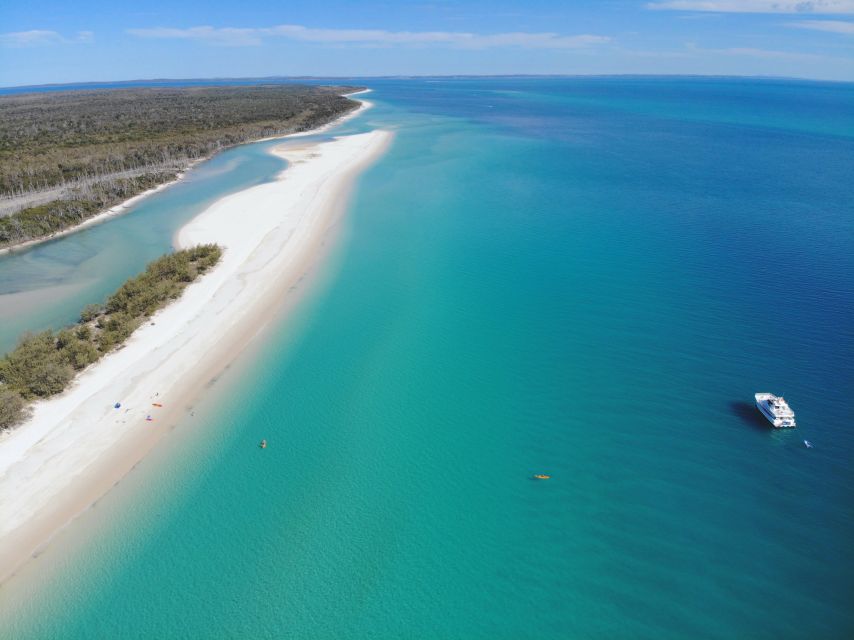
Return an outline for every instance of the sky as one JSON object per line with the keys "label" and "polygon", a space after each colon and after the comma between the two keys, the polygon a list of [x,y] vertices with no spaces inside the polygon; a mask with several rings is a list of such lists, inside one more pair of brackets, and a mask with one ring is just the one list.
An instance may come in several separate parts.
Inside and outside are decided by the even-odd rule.
{"label": "sky", "polygon": [[89,0],[4,0],[0,5],[0,86],[141,79],[287,76],[356,77],[393,75],[594,74],[677,74],[777,76],[854,81],[854,0],[362,0],[147,0],[140,2]]}

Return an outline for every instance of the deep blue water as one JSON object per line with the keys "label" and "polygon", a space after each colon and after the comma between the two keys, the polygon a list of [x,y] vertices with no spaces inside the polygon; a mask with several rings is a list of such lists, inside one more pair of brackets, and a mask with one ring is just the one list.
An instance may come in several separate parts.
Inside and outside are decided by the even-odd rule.
{"label": "deep blue water", "polygon": [[[47,577],[15,592],[13,583],[0,594],[0,618],[16,638],[162,637],[723,638],[848,638],[854,634],[854,483],[851,399],[854,381],[854,84],[728,79],[547,79],[370,80],[377,105],[343,131],[383,126],[398,132],[392,150],[361,178],[338,250],[296,316],[279,322],[261,348],[223,379],[191,425],[189,419],[79,526],[85,540],[53,547],[36,562]],[[751,395],[762,390],[786,395],[798,415],[799,429],[774,432],[756,414]],[[129,215],[99,227],[106,234],[123,234]],[[252,145],[230,151],[235,159],[258,151]],[[549,482],[531,481],[532,473],[551,473]],[[263,436],[271,445],[262,454],[255,445]]]}

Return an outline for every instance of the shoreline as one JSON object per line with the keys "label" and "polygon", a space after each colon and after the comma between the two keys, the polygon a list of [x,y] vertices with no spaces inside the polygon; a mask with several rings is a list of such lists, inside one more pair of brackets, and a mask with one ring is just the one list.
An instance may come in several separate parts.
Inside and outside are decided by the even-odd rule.
{"label": "shoreline", "polygon": [[15,253],[46,242],[66,236],[125,213],[132,207],[142,200],[168,187],[181,182],[189,171],[196,165],[213,156],[196,159],[178,173],[174,179],[146,190],[122,202],[92,216],[73,226],[44,237],[32,239],[24,242],[0,249],[0,256]]}
{"label": "shoreline", "polygon": [[[393,137],[386,131],[373,131],[324,142],[279,146],[270,151],[288,160],[289,166],[276,180],[221,198],[182,228],[176,236],[180,247],[215,241],[226,247],[220,264],[186,290],[182,298],[160,311],[131,337],[124,347],[83,372],[66,393],[35,405],[32,419],[0,440],[0,536],[0,584],[7,582],[33,555],[38,555],[54,536],[101,497],[136,465],[188,412],[191,405],[268,323],[272,311],[293,304],[286,296],[318,256],[358,174],[381,155]],[[246,226],[246,210],[253,210],[253,228]],[[122,401],[122,410],[111,409],[115,401]],[[152,408],[152,401],[164,404],[164,409]],[[156,421],[144,421],[150,412]]]}
{"label": "shoreline", "polygon": [[[284,140],[295,138],[305,137],[322,134],[331,129],[340,125],[349,120],[354,118],[373,106],[373,103],[365,100],[359,100],[357,107],[333,120],[325,124],[311,130],[267,137],[241,144],[251,144],[281,139]],[[344,98],[372,92],[371,88],[366,89],[351,93],[341,94]]]}
{"label": "shoreline", "polygon": [[[146,190],[88,218],[73,226],[43,237],[36,238],[0,249],[0,257],[25,250],[31,247],[75,233],[93,225],[102,223],[112,218],[127,213],[129,209],[142,200],[166,188],[182,181],[195,166],[212,158],[221,152],[237,146],[293,137],[309,136],[322,133],[354,117],[371,106],[370,102],[358,101],[358,106],[317,128],[304,132],[297,132],[261,138],[223,147],[211,154],[191,161],[188,165],[179,171],[174,179]],[[371,92],[369,88],[355,92],[341,95],[348,98],[355,95]]]}

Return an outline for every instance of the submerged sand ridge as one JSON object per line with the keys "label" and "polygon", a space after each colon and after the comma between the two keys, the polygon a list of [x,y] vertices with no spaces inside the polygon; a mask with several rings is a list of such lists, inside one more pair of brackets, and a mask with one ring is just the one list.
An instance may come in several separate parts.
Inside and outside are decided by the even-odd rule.
{"label": "submerged sand ridge", "polygon": [[187,288],[181,298],[153,316],[151,322],[136,330],[124,347],[85,370],[63,395],[35,404],[32,419],[0,440],[0,580],[6,578],[50,536],[99,497],[152,447],[151,436],[185,411],[188,397],[221,371],[228,355],[245,346],[267,319],[267,311],[284,285],[297,282],[340,208],[355,177],[387,147],[393,134],[385,131],[374,131],[316,143],[285,143],[272,150],[290,163],[276,181],[260,185],[219,200],[178,232],[175,243],[181,248],[213,242],[225,248],[219,265]]}

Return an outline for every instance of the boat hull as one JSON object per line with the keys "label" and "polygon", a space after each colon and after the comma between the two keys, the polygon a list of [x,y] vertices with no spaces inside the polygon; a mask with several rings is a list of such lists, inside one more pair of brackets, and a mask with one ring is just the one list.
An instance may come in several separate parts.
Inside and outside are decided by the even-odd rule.
{"label": "boat hull", "polygon": [[774,428],[796,428],[794,417],[786,419],[774,416],[767,404],[767,402],[764,398],[760,398],[758,393],[755,404],[757,408]]}

